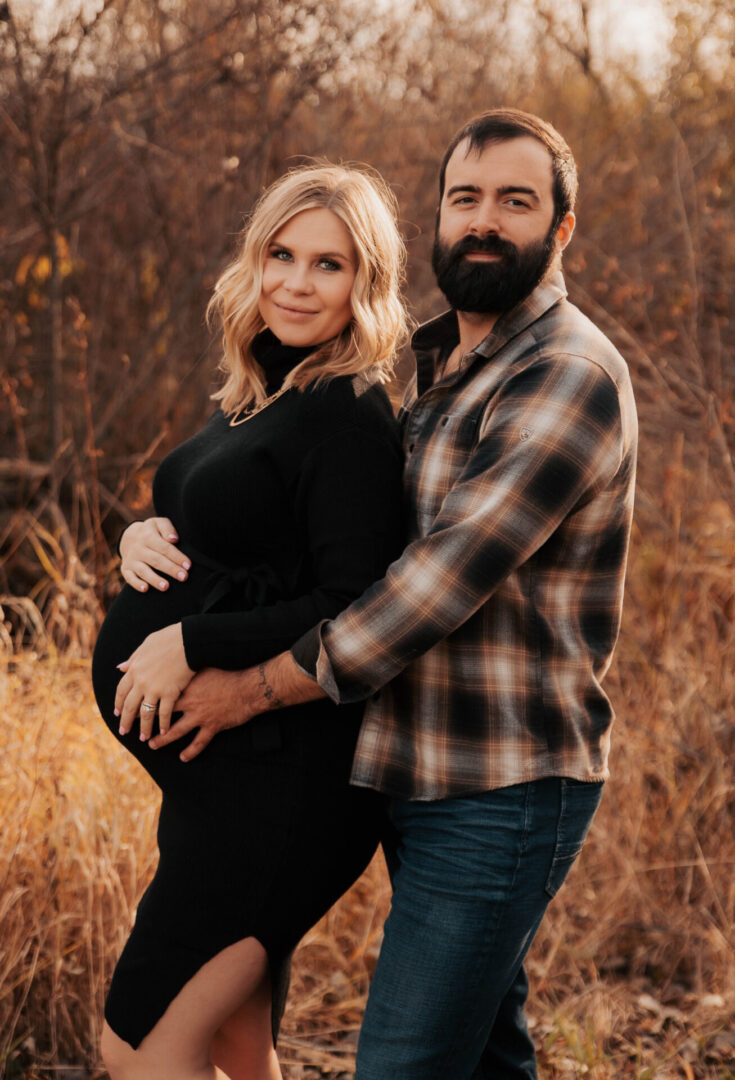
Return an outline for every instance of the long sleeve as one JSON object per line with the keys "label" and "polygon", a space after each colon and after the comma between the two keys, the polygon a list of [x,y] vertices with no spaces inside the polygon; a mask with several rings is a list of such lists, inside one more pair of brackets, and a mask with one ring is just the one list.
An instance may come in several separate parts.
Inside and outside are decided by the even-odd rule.
{"label": "long sleeve", "polygon": [[[307,634],[293,649],[294,658],[306,670],[316,674],[322,688],[336,701],[361,700],[395,677],[407,664],[461,627],[488,600],[511,573],[543,548],[564,520],[569,518],[572,541],[575,514],[611,485],[624,457],[621,411],[616,384],[604,368],[584,356],[557,354],[539,357],[506,380],[483,419],[476,446],[449,489],[427,533],[414,540],[380,580],[336,618]],[[626,542],[624,522],[630,513],[608,513],[607,530],[609,544]],[[578,542],[584,543],[584,530],[595,528],[588,515],[580,514]],[[433,432],[424,431],[424,442],[431,444]]]}
{"label": "long sleeve", "polygon": [[311,587],[301,595],[244,611],[197,614],[185,617],[182,622],[187,661],[194,671],[209,666],[231,669],[245,668],[289,648],[298,637],[321,620],[333,617],[380,575],[401,547],[401,463],[397,440],[368,432],[365,427],[346,427],[318,441],[299,464],[290,495]]}

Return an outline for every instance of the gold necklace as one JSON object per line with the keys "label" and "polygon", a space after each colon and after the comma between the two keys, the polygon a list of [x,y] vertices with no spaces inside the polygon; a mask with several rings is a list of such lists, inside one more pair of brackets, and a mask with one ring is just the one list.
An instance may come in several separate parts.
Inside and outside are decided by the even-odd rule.
{"label": "gold necklace", "polygon": [[237,413],[229,421],[229,426],[234,427],[242,424],[256,415],[261,412],[279,398],[291,388],[291,386],[286,386],[281,388],[273,394],[257,405],[247,409],[242,417],[237,419]]}

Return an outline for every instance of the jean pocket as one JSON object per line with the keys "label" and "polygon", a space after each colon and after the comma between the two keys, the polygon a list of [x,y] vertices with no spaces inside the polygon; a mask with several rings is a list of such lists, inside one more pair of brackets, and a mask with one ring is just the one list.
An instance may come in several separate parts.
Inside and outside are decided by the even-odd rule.
{"label": "jean pocket", "polygon": [[582,848],[601,798],[603,786],[602,782],[585,782],[562,777],[560,787],[560,804],[556,838],[553,855],[545,886],[546,893],[553,898],[563,883],[572,865]]}

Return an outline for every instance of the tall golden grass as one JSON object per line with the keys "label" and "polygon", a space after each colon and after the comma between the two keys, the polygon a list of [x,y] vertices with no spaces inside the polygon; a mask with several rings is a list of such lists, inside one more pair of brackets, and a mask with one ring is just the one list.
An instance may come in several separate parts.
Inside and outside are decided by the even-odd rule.
{"label": "tall golden grass", "polygon": [[[533,990],[530,1012],[544,1077],[653,1080],[735,1079],[735,890],[733,677],[735,594],[735,519],[731,501],[705,495],[674,453],[655,507],[641,491],[623,630],[608,685],[617,709],[611,780],[584,853],[546,918],[529,959]],[[91,695],[88,659],[54,652],[46,640],[46,653],[6,650],[0,669],[0,1073],[15,1080],[54,1076],[104,1076],[96,1050],[106,984],[155,861],[156,789],[104,730]],[[280,1046],[286,1080],[353,1075],[357,1032],[390,896],[382,861],[377,858],[366,875],[304,940],[297,957]]]}

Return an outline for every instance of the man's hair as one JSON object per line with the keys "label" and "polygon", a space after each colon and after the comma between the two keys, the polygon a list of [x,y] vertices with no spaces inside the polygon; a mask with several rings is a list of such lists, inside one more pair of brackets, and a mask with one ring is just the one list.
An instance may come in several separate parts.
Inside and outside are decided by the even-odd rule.
{"label": "man's hair", "polygon": [[228,415],[265,399],[264,375],[252,353],[252,341],[265,325],[259,310],[264,255],[273,236],[294,216],[308,209],[328,209],[341,219],[352,238],[357,259],[356,275],[351,294],[352,318],[343,332],[330,342],[323,343],[291,371],[283,384],[303,388],[339,376],[369,372],[374,380],[385,382],[390,378],[396,353],[407,335],[407,315],[400,296],[405,260],[405,249],[397,227],[397,201],[383,179],[374,171],[322,162],[292,170],[273,183],[258,200],[241,235],[240,247],[234,260],[217,281],[207,311],[209,321],[216,319],[222,326],[223,355],[219,365],[226,377],[223,387],[213,395]]}
{"label": "man's hair", "polygon": [[578,187],[577,167],[573,156],[567,143],[551,124],[530,113],[514,109],[495,109],[484,113],[468,121],[455,135],[448,146],[440,167],[439,187],[440,201],[443,197],[447,164],[457,146],[465,140],[469,141],[468,152],[474,151],[479,155],[488,145],[524,137],[533,137],[549,151],[552,163],[554,214],[553,229],[558,226],[566,214],[574,209]]}

